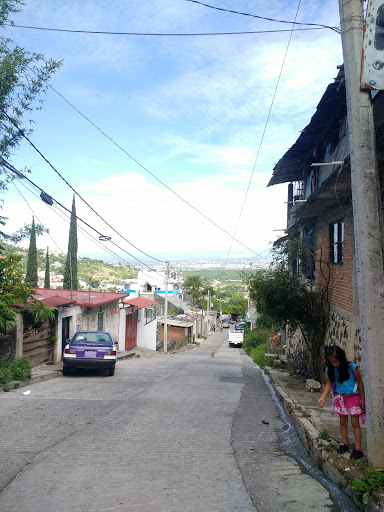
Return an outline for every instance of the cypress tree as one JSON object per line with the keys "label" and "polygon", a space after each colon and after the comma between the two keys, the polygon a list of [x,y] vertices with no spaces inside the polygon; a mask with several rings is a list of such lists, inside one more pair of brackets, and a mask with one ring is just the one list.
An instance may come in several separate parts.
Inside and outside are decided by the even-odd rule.
{"label": "cypress tree", "polygon": [[47,247],[46,259],[45,278],[44,283],[44,287],[45,289],[49,289],[50,287],[50,272],[49,257],[49,253],[48,249],[50,249]]}
{"label": "cypress tree", "polygon": [[[75,196],[73,196],[72,210],[71,215],[70,227],[69,234],[68,249],[66,263],[64,272],[63,287],[65,289],[78,289],[77,262],[78,241],[77,238],[77,223],[75,203]],[[72,279],[70,278],[72,273]]]}
{"label": "cypress tree", "polygon": [[25,278],[25,282],[30,284],[33,288],[38,286],[38,276],[37,257],[36,234],[35,222],[33,217],[30,237],[30,241],[28,253],[27,265],[27,269]]}

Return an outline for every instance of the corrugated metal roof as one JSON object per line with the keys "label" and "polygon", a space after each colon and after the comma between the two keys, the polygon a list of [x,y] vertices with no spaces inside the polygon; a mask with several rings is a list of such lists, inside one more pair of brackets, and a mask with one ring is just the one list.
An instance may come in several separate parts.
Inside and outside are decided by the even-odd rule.
{"label": "corrugated metal roof", "polygon": [[[272,177],[268,184],[268,187],[274,185],[294,181],[298,181],[304,179],[304,165],[306,161],[313,153],[314,148],[321,142],[324,142],[324,136],[338,135],[340,114],[345,111],[346,105],[344,84],[339,81],[343,79],[344,71],[340,70],[335,82],[329,84],[317,107],[317,109],[310,122],[302,131],[300,136],[295,143],[284,155],[278,162],[274,168]],[[312,161],[316,161],[314,157]]]}
{"label": "corrugated metal roof", "polygon": [[139,309],[143,309],[144,307],[148,307],[156,303],[155,302],[155,301],[150,299],[139,297],[135,297],[137,298],[128,299],[124,300],[124,303],[138,308]]}

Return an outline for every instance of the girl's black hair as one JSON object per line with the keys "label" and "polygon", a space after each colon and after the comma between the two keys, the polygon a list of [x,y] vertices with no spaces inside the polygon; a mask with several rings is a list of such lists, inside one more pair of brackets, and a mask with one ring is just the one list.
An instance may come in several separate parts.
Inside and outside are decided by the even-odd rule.
{"label": "girl's black hair", "polygon": [[349,371],[349,363],[346,358],[346,355],[343,349],[336,345],[332,345],[327,347],[325,352],[328,375],[333,384],[335,380],[335,369],[333,365],[328,361],[328,357],[333,356],[338,360],[340,364],[338,368],[338,380],[340,384],[346,381],[350,378]]}

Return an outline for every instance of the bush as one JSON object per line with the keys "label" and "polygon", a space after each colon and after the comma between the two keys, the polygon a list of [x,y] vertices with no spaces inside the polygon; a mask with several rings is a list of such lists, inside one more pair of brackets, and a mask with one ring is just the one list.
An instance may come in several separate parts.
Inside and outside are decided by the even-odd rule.
{"label": "bush", "polygon": [[247,352],[257,347],[262,344],[263,345],[268,342],[271,335],[271,328],[261,327],[253,331],[246,329],[244,333],[244,342],[243,347]]}
{"label": "bush", "polygon": [[12,358],[6,357],[2,357],[0,360],[0,386],[16,380],[23,380],[27,379],[31,377],[31,365],[30,360],[26,357],[16,357]]}
{"label": "bush", "polygon": [[245,349],[256,365],[257,364],[260,368],[264,368],[264,344],[262,344],[258,346],[250,349],[250,350]]}

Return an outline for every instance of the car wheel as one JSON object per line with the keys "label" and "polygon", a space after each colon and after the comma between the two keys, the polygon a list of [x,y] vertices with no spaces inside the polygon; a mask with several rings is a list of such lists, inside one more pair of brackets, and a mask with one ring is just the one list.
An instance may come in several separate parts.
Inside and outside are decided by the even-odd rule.
{"label": "car wheel", "polygon": [[69,369],[68,367],[64,365],[63,368],[62,372],[63,376],[68,376],[69,374]]}
{"label": "car wheel", "polygon": [[108,369],[108,374],[109,376],[113,376],[115,372],[115,367],[112,367]]}

